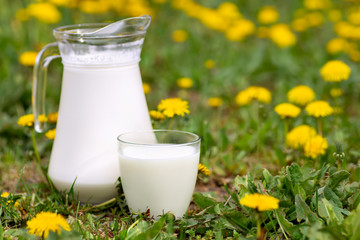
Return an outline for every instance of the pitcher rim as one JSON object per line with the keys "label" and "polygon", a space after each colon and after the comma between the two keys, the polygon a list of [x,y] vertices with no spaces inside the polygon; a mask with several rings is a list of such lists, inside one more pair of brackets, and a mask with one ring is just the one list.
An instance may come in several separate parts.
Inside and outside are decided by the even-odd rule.
{"label": "pitcher rim", "polygon": [[112,23],[83,23],[81,24],[76,24],[61,26],[54,29],[53,32],[56,39],[58,35],[62,37],[60,38],[71,39],[83,39],[88,40],[93,39],[120,39],[145,35],[147,31],[147,29],[143,30],[138,30],[131,33],[129,33],[118,35],[100,35],[90,36],[83,34],[85,33],[77,32],[69,32],[69,30],[80,30],[94,28],[99,28],[104,27]]}

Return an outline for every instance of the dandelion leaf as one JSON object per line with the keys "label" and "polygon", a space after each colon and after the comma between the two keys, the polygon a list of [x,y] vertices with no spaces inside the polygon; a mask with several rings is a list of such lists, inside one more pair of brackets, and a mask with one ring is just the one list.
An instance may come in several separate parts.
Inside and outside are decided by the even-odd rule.
{"label": "dandelion leaf", "polygon": [[62,230],[60,234],[50,231],[49,234],[48,238],[45,239],[49,240],[82,240],[83,238],[81,234],[73,231],[70,231],[70,232]]}
{"label": "dandelion leaf", "polygon": [[34,235],[30,235],[26,229],[10,229],[5,231],[4,234],[5,237],[11,237],[11,239],[26,240],[34,240],[38,239],[38,237]]}
{"label": "dandelion leaf", "polygon": [[350,174],[349,172],[344,170],[340,170],[330,175],[331,176],[327,179],[326,183],[331,189],[335,189],[341,182],[349,178]]}
{"label": "dandelion leaf", "polygon": [[295,197],[295,204],[297,217],[297,221],[300,222],[303,220],[304,220],[308,223],[315,223],[319,221],[319,219],[314,212],[312,212],[310,208],[306,203],[301,197],[301,196],[297,194]]}
{"label": "dandelion leaf", "polygon": [[355,194],[350,197],[349,198],[348,200],[350,205],[352,206],[352,209],[356,209],[359,205],[360,201],[360,190],[357,190]]}
{"label": "dandelion leaf", "polygon": [[303,178],[303,174],[302,174],[300,166],[297,164],[295,163],[288,167],[288,172],[292,183],[295,184],[301,183]]}
{"label": "dandelion leaf", "polygon": [[245,216],[242,212],[238,211],[229,211],[227,212],[223,212],[223,215],[226,220],[236,229],[234,230],[243,231],[247,229],[248,221],[249,220],[247,216]]}
{"label": "dandelion leaf", "polygon": [[281,229],[287,233],[291,235],[292,235],[296,232],[298,227],[294,226],[293,223],[289,222],[277,209],[275,212],[275,215],[277,219]]}
{"label": "dandelion leaf", "polygon": [[214,207],[217,203],[217,202],[214,198],[207,196],[203,193],[196,192],[193,196],[193,200],[196,205],[202,209],[207,209],[207,212],[213,214],[215,213],[214,208]]}
{"label": "dandelion leaf", "polygon": [[167,217],[168,219],[168,214],[165,214],[156,222],[144,232],[135,237],[134,239],[138,240],[155,239],[155,238],[160,232],[164,226],[166,222]]}
{"label": "dandelion leaf", "polygon": [[342,214],[339,208],[333,204],[325,198],[322,198],[321,200],[324,205],[329,221],[329,224],[335,225],[336,224],[340,224],[343,220],[344,219]]}

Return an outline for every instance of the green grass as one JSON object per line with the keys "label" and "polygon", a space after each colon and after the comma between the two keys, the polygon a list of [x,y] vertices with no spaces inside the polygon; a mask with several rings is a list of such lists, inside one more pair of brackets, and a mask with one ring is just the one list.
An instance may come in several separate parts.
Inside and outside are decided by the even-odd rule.
{"label": "green grass", "polygon": [[[53,42],[52,29],[59,26],[77,23],[114,21],[128,16],[113,13],[97,15],[85,14],[76,9],[59,8],[63,16],[62,20],[55,24],[44,24],[32,18],[25,22],[16,21],[15,13],[18,9],[26,7],[31,1],[0,1],[0,75],[0,192],[11,192],[12,204],[0,197],[0,239],[33,239],[27,234],[26,222],[42,211],[58,212],[67,218],[72,230],[61,235],[50,234],[49,239],[222,239],[256,239],[256,214],[250,209],[240,205],[239,200],[247,193],[260,192],[269,194],[280,199],[280,209],[262,214],[262,228],[266,230],[266,239],[358,239],[360,230],[359,189],[360,174],[359,157],[360,128],[359,93],[359,63],[351,60],[347,54],[341,53],[334,56],[327,53],[325,46],[328,41],[336,36],[331,22],[327,21],[321,26],[297,34],[297,45],[280,50],[270,39],[260,39],[253,35],[240,42],[230,42],[219,32],[208,28],[196,19],[187,16],[184,12],[172,8],[170,3],[160,5],[150,2],[156,13],[145,40],[140,65],[143,82],[150,84],[152,91],[147,96],[148,109],[155,109],[161,99],[177,96],[183,97],[189,102],[191,114],[183,118],[176,119],[173,128],[196,133],[202,137],[201,160],[213,173],[208,177],[199,174],[197,186],[189,212],[184,219],[176,219],[169,213],[157,220],[151,219],[143,213],[132,213],[128,208],[121,190],[114,201],[100,206],[84,205],[70,199],[72,193],[58,193],[47,179],[46,173],[52,144],[42,133],[35,136],[41,160],[40,164],[36,159],[31,138],[31,129],[21,127],[16,124],[18,117],[31,112],[31,95],[32,67],[21,66],[17,59],[23,51],[38,50],[45,44]],[[352,67],[350,79],[339,84],[345,94],[339,98],[339,105],[343,111],[341,115],[325,117],[323,131],[329,143],[329,147],[324,155],[312,160],[305,157],[299,151],[288,149],[285,145],[284,123],[273,110],[277,104],[287,101],[286,92],[296,85],[305,84],[314,90],[318,98],[334,103],[328,92],[333,85],[322,80],[319,70],[328,60],[340,59]],[[273,97],[271,104],[262,106],[259,111],[255,104],[245,107],[238,107],[235,102],[236,93],[251,85],[259,85],[270,89]],[[47,113],[57,111],[60,93],[62,65],[57,59],[50,65],[47,90]],[[302,7],[302,1],[268,1],[279,9],[281,22],[290,23],[296,9]],[[245,17],[255,22],[258,9],[264,4],[262,0],[248,1],[235,1]],[[316,120],[303,113],[291,122],[292,127],[305,123],[316,127]],[[346,157],[338,170],[334,156],[336,142],[340,142]],[[191,77],[195,85],[189,90],[181,90],[176,85],[176,80],[181,77]],[[176,29],[186,30],[189,34],[187,41],[178,43],[172,41],[171,34]],[[214,96],[221,97],[225,103],[218,109],[213,109],[207,105],[207,99]],[[343,13],[353,5],[349,2],[333,1]],[[197,1],[205,6],[214,8],[218,7],[218,1]],[[206,69],[203,62],[212,58],[216,64],[214,69]],[[154,123],[154,128],[168,128],[169,120]],[[16,200],[20,203],[19,207],[12,206]]]}

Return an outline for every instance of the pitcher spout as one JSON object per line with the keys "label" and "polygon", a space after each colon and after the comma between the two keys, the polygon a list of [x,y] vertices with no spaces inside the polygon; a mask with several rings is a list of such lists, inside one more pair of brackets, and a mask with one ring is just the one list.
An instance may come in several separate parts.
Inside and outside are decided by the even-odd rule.
{"label": "pitcher spout", "polygon": [[57,41],[63,63],[66,65],[84,65],[101,66],[122,65],[126,65],[139,62],[142,46],[146,32],[151,22],[151,18],[148,14],[143,16],[124,19],[114,23],[86,24],[82,24],[59,27],[54,30],[54,35]]}
{"label": "pitcher spout", "polygon": [[87,36],[100,36],[104,37],[109,36],[124,36],[135,35],[140,33],[145,33],[149,26],[151,22],[151,16],[147,15],[143,15],[143,16],[124,19],[110,24],[102,28],[96,30],[92,32],[85,32],[84,35]]}

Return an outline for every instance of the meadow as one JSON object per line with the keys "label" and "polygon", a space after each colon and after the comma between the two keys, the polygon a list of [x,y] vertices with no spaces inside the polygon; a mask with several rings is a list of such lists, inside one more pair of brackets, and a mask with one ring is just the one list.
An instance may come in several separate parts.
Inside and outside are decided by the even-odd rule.
{"label": "meadow", "polygon": [[[198,0],[68,0],[18,1],[0,0],[0,82],[0,239],[312,239],[360,240],[360,120],[360,86],[358,82],[360,55],[360,2],[356,0],[268,0],[234,1]],[[120,184],[117,197],[108,202],[96,205],[82,204],[72,199],[73,192],[61,193],[55,189],[46,175],[55,131],[61,85],[62,65],[60,60],[54,60],[49,67],[46,96],[47,132],[35,134],[31,117],[32,74],[36,55],[46,44],[55,41],[51,31],[56,27],[80,23],[113,22],[123,18],[145,15],[151,15],[152,19],[142,50],[140,66],[144,90],[154,129],[175,129],[197,133],[201,138],[201,157],[197,183],[190,207],[184,218],[176,220],[170,212],[156,220],[145,213],[134,213],[128,208]],[[170,99],[176,99],[186,104],[173,116],[160,107],[161,103]],[[57,213],[56,217],[40,220],[41,213]]]}

